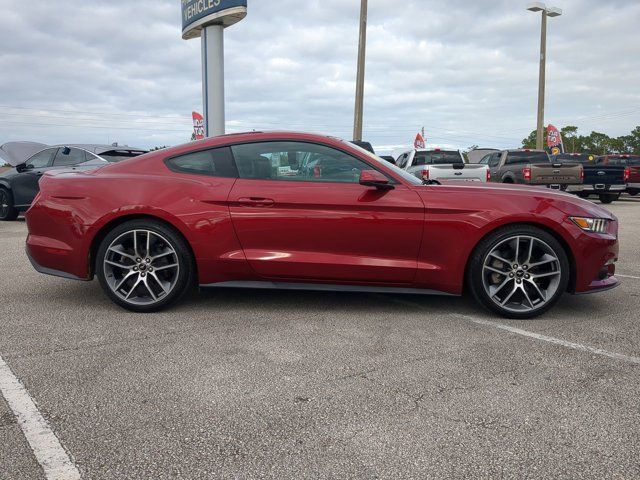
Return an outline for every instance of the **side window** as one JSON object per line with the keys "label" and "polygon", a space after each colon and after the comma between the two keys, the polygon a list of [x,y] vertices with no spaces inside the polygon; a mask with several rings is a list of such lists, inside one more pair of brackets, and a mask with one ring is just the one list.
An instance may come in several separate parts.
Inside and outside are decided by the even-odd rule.
{"label": "side window", "polygon": [[478,163],[479,164],[488,165],[489,161],[489,160],[491,157],[490,153],[489,155],[485,155]]}
{"label": "side window", "polygon": [[38,153],[31,157],[26,163],[34,168],[43,168],[49,166],[53,157],[57,150],[58,149],[48,149]]}
{"label": "side window", "polygon": [[167,166],[173,171],[181,173],[206,175],[227,178],[235,178],[238,176],[231,152],[228,147],[214,149],[195,152],[172,158],[166,161]]}
{"label": "side window", "polygon": [[499,166],[501,155],[500,153],[495,153],[490,156],[488,163],[490,167],[494,168]]}
{"label": "side window", "polygon": [[59,148],[57,153],[54,159],[53,166],[69,166],[84,163],[87,159],[84,151],[76,148],[62,147],[64,148]]}
{"label": "side window", "polygon": [[265,142],[231,146],[237,166],[240,178],[251,179],[265,179],[287,181],[358,183],[361,171],[374,168],[364,162],[348,154],[330,147],[310,143],[296,142]]}

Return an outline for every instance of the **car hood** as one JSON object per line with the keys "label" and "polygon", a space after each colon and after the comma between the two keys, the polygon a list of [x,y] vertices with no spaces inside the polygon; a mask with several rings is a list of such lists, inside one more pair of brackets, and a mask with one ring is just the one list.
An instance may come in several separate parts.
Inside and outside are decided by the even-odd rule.
{"label": "car hood", "polygon": [[1,172],[0,173],[0,179],[8,179],[13,177],[18,174],[15,168],[11,168],[5,171]]}
{"label": "car hood", "polygon": [[0,159],[13,166],[23,163],[33,155],[47,147],[47,145],[35,142],[26,142],[22,141],[20,142],[9,142],[0,146]]}
{"label": "car hood", "polygon": [[[611,212],[604,208],[589,201],[568,193],[543,187],[517,184],[494,183],[470,184],[468,182],[456,181],[442,181],[443,186],[449,187],[462,188],[474,191],[474,194],[481,195],[497,195],[504,198],[505,203],[509,201],[509,198],[522,197],[530,197],[534,196],[539,199],[553,201],[553,205],[558,209],[568,215],[589,217],[594,218],[604,218],[612,220],[618,220]],[[429,185],[422,188],[429,188]]]}

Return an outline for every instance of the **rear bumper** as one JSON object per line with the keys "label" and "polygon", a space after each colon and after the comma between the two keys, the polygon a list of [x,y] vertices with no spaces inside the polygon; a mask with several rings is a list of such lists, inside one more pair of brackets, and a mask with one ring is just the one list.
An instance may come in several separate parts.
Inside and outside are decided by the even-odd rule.
{"label": "rear bumper", "polygon": [[30,253],[28,246],[26,252],[28,258],[31,264],[37,272],[48,275],[55,276],[68,279],[82,281],[87,281],[90,279],[82,278],[78,277],[70,273],[45,267],[38,263],[33,257]]}
{"label": "rear bumper", "polygon": [[627,185],[627,189],[640,190],[640,183],[630,183],[628,184]]}
{"label": "rear bumper", "polygon": [[616,192],[622,192],[627,189],[627,185],[623,184],[616,185],[594,184],[585,184],[582,191],[589,192],[597,193]]}

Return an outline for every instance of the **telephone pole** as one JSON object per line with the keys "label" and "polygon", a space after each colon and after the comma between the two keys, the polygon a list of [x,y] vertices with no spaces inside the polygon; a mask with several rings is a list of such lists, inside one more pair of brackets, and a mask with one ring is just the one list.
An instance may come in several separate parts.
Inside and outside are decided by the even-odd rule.
{"label": "telephone pole", "polygon": [[353,141],[362,141],[363,123],[364,94],[365,74],[366,45],[367,29],[367,20],[368,0],[361,0],[360,25],[358,59],[357,74],[356,91]]}

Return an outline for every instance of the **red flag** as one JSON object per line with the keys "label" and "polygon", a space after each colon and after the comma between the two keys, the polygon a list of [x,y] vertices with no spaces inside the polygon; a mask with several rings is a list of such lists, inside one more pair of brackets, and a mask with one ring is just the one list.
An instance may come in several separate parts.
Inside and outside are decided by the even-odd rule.
{"label": "red flag", "polygon": [[554,154],[564,153],[563,143],[560,131],[554,126],[550,124],[547,128],[547,144]]}
{"label": "red flag", "polygon": [[414,144],[414,148],[418,149],[422,149],[426,148],[426,144],[425,140],[422,135],[418,133],[415,139]]}
{"label": "red flag", "polygon": [[194,129],[194,135],[196,140],[201,140],[205,139],[205,134],[204,119],[202,115],[194,111],[192,114]]}

